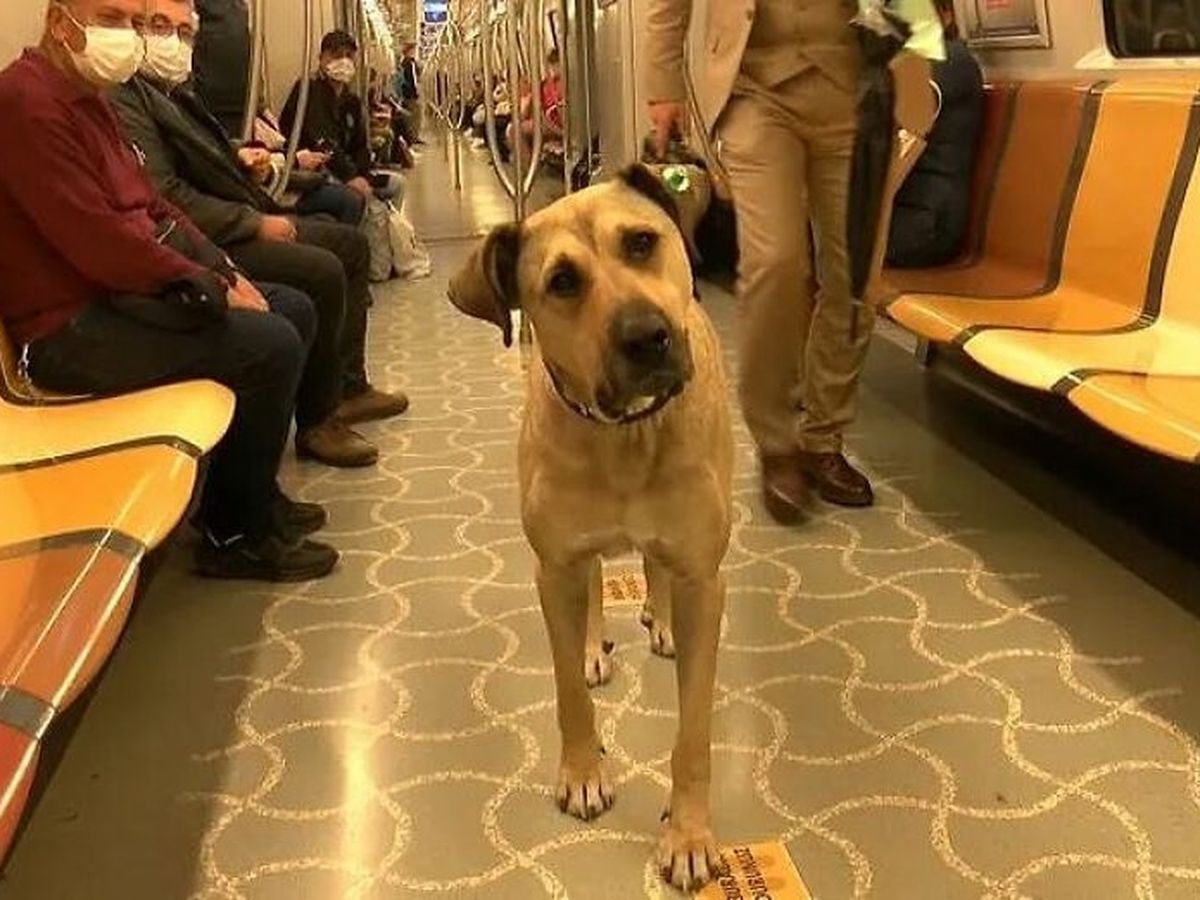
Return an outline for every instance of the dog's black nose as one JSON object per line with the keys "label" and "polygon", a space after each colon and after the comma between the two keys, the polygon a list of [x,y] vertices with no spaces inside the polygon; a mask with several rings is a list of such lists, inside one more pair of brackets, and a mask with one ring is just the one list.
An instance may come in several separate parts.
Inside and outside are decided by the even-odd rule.
{"label": "dog's black nose", "polygon": [[628,303],[618,312],[613,321],[613,339],[618,350],[625,359],[639,367],[655,366],[663,361],[670,353],[672,342],[672,327],[666,316],[654,305],[644,302]]}

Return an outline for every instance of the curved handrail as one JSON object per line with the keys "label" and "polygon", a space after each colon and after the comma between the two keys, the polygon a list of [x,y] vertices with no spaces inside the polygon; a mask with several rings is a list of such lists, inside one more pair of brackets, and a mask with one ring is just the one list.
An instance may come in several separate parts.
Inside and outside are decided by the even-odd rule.
{"label": "curved handrail", "polygon": [[496,103],[494,95],[495,79],[496,51],[495,30],[501,23],[499,17],[492,19],[482,23],[481,33],[483,40],[483,100],[485,112],[485,131],[488,147],[493,164],[502,185],[511,198],[515,199],[517,192],[517,186],[502,160],[497,132],[496,115]]}
{"label": "curved handrail", "polygon": [[254,127],[263,90],[264,60],[266,41],[265,27],[266,17],[266,0],[251,0],[251,20],[252,36],[250,69],[242,127],[242,139],[247,142],[253,139]]}
{"label": "curved handrail", "polygon": [[[285,191],[295,167],[297,154],[307,114],[312,77],[311,60],[315,57],[317,48],[314,5],[317,0],[305,0],[304,11],[304,46],[305,50],[302,74],[299,83],[299,92],[295,117],[288,142],[283,171],[275,192],[275,199],[279,199]],[[265,0],[258,0],[259,4]]]}

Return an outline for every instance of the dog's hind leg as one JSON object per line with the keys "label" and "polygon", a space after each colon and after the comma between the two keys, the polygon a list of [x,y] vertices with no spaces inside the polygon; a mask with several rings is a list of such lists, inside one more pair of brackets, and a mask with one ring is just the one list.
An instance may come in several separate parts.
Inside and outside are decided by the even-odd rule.
{"label": "dog's hind leg", "polygon": [[595,726],[595,716],[583,669],[587,633],[589,580],[594,570],[592,560],[581,560],[576,563],[561,565],[540,564],[537,579],[540,598],[553,656],[557,701],[557,715],[562,741],[561,765],[557,797],[561,810],[585,820],[597,817],[613,805],[614,792],[602,769],[603,750]]}
{"label": "dog's hind leg", "polygon": [[603,578],[601,557],[597,556],[593,561],[589,575],[587,633],[584,666],[585,678],[589,687],[595,687],[608,683],[611,678],[612,670],[611,653],[614,645],[605,636],[603,605]]}
{"label": "dog's hind leg", "polygon": [[709,800],[711,773],[711,721],[719,634],[725,594],[723,580],[717,574],[701,579],[675,578],[672,585],[677,603],[673,610],[672,623],[677,646],[676,664],[679,700],[679,729],[671,760],[672,782],[670,805],[658,851],[657,861],[664,877],[676,887],[685,891],[698,889],[720,872],[722,864],[712,835]]}
{"label": "dog's hind leg", "polygon": [[651,651],[659,656],[669,658],[675,657],[675,645],[671,625],[672,607],[671,584],[671,576],[662,564],[655,561],[650,556],[644,556],[643,565],[647,587],[647,597],[641,613],[641,622],[649,633]]}

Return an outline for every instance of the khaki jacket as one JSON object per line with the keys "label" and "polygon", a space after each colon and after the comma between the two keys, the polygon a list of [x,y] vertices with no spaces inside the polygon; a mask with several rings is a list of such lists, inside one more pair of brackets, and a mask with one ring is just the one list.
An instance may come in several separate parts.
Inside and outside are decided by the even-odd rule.
{"label": "khaki jacket", "polygon": [[[702,118],[708,130],[712,132],[733,91],[735,83],[746,62],[753,61],[755,78],[770,88],[814,65],[843,89],[854,91],[858,67],[858,50],[848,23],[858,10],[856,0],[707,0],[707,19],[702,54],[693,67],[697,100]],[[686,99],[684,50],[695,0],[647,0],[645,85],[648,102]],[[781,25],[784,33],[776,34],[762,24]],[[753,27],[758,16],[765,16],[758,30]]]}

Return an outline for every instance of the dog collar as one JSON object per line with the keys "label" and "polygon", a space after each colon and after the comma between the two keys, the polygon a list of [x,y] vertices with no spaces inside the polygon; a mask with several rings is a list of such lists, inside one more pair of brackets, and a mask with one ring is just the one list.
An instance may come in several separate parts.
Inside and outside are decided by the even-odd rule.
{"label": "dog collar", "polygon": [[574,400],[567,395],[555,373],[547,363],[543,365],[556,394],[569,409],[580,417],[596,424],[621,426],[631,424],[650,417],[662,410],[669,403],[682,392],[682,385],[678,385],[668,392],[655,398],[651,405],[635,413],[627,414],[614,420],[600,415],[589,406]]}

